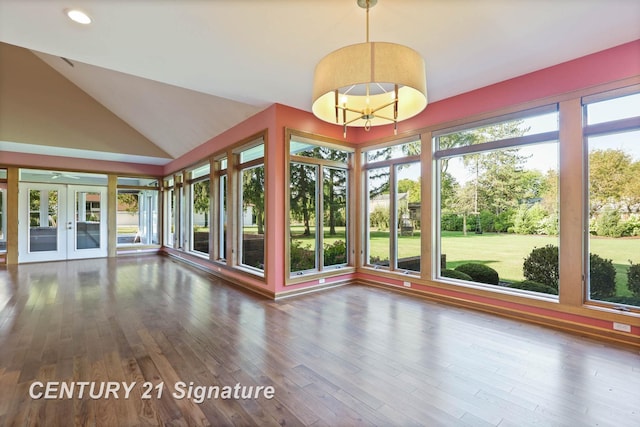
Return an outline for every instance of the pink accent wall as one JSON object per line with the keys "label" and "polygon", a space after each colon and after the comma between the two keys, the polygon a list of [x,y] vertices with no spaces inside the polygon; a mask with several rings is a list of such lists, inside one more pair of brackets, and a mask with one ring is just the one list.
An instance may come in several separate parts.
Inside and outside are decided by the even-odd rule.
{"label": "pink accent wall", "polygon": [[106,173],[131,174],[137,174],[156,177],[162,176],[163,170],[163,166],[99,160],[83,159],[35,154],[8,152],[0,152],[0,165],[9,166],[17,166],[39,168],[50,169],[54,170],[58,169],[80,171],[94,171]]}
{"label": "pink accent wall", "polygon": [[[622,45],[520,76],[446,99],[430,103],[422,113],[398,125],[398,134],[405,132],[455,120],[548,97],[555,96],[593,86],[640,75],[640,39]],[[368,133],[361,129],[350,129],[348,135],[350,142],[360,143],[393,135],[393,129],[390,125],[373,128]]]}

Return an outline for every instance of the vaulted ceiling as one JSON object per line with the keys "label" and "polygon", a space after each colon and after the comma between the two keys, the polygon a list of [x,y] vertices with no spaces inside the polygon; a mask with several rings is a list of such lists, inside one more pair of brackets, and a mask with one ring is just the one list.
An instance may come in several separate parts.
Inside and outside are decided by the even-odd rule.
{"label": "vaulted ceiling", "polygon": [[[323,56],[340,47],[365,41],[365,12],[352,0],[0,0],[0,41],[9,45],[0,50],[0,77],[16,79],[15,48],[31,50],[32,59],[23,58],[21,67],[47,67],[36,75],[51,76],[58,89],[64,86],[59,77],[74,84],[64,90],[79,90],[98,104],[90,108],[110,122],[121,121],[121,142],[105,143],[87,136],[85,143],[58,141],[47,143],[45,135],[36,140],[22,140],[18,137],[0,138],[0,150],[148,162],[162,164],[174,159],[276,102],[310,111],[314,66]],[[399,43],[416,49],[426,60],[429,98],[432,102],[640,38],[640,1],[630,0],[380,0],[370,13],[371,39]],[[63,10],[73,7],[83,9],[94,21],[85,26],[69,21]],[[8,104],[1,104],[0,119],[11,116]],[[14,81],[2,81],[3,90],[9,93]],[[13,74],[3,71],[12,64]]]}

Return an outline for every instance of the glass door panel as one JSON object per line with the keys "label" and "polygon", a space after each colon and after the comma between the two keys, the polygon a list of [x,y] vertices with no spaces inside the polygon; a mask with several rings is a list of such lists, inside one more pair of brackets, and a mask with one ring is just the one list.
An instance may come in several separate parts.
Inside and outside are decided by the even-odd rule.
{"label": "glass door panel", "polygon": [[67,213],[64,208],[66,201],[66,186],[57,184],[29,183],[21,183],[19,189],[19,220],[18,224],[19,236],[18,248],[19,262],[53,261],[66,258],[67,245],[65,239]]}
{"label": "glass door panel", "polygon": [[100,228],[101,218],[101,194],[98,192],[93,192],[77,191],[75,199],[75,216],[76,220],[75,225],[76,242],[75,249],[91,249],[100,248],[101,244],[100,238],[101,232]]}
{"label": "glass door panel", "polygon": [[59,215],[58,210],[59,190],[31,189],[29,191],[29,252],[49,252],[58,250],[58,221]]}
{"label": "glass door panel", "polygon": [[74,186],[68,185],[68,200],[73,201],[67,208],[68,213],[67,232],[66,236],[68,248],[67,259],[102,257],[107,257],[107,233],[106,188],[100,187]]}

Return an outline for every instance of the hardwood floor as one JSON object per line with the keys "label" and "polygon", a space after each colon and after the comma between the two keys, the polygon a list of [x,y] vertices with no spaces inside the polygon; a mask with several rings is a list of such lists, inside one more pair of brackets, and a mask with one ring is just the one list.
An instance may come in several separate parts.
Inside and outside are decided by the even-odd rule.
{"label": "hardwood floor", "polygon": [[[229,285],[220,280],[161,256],[34,264],[0,269],[0,426],[47,425],[168,425],[259,426],[278,425],[344,426],[359,425],[402,426],[640,426],[640,356],[637,350],[619,347],[494,316],[441,305],[389,291],[352,285],[274,302]],[[237,386],[272,386],[275,394],[270,400],[264,393],[253,399],[223,395],[201,398],[202,388],[230,389]],[[128,398],[122,389],[105,397],[78,396],[79,382],[132,386]],[[75,385],[73,398],[56,398],[58,382]],[[174,392],[186,392],[191,381],[196,388],[190,399]]]}

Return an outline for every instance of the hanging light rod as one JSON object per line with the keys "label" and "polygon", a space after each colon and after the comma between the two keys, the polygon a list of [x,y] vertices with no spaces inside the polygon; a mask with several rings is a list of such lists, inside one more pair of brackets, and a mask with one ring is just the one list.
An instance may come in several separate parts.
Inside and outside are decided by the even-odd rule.
{"label": "hanging light rod", "polygon": [[346,138],[347,127],[362,127],[368,131],[373,126],[392,124],[397,134],[397,123],[414,116],[424,110],[427,104],[426,78],[424,60],[415,50],[399,44],[383,42],[370,42],[369,37],[369,9],[377,4],[377,0],[356,0],[359,7],[366,9],[366,42],[340,48],[326,56],[317,64],[314,75],[312,112],[320,119],[343,126],[343,133]]}

